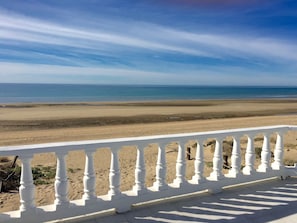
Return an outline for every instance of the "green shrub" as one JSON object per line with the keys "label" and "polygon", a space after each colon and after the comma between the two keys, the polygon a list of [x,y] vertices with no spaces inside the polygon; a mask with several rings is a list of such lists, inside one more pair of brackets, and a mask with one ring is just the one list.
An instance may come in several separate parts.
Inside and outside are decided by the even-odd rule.
{"label": "green shrub", "polygon": [[50,183],[51,182],[50,180],[54,178],[56,174],[56,168],[49,166],[44,167],[40,166],[37,166],[32,168],[32,172],[34,183],[35,185],[46,184]]}

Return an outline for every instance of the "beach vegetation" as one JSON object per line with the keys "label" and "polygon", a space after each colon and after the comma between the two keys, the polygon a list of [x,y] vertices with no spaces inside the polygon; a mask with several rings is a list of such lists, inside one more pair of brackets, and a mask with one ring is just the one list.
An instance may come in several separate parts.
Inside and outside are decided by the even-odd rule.
{"label": "beach vegetation", "polygon": [[0,157],[0,163],[5,163],[10,162],[9,158],[7,157]]}
{"label": "beach vegetation", "polygon": [[287,166],[294,166],[295,164],[296,162],[297,164],[297,160],[288,159],[284,159],[284,165]]}
{"label": "beach vegetation", "polygon": [[[18,190],[20,184],[21,170],[21,166],[20,166],[16,164],[15,167],[11,167],[11,165],[1,165],[1,182],[2,180],[1,191],[5,192],[13,190]],[[52,178],[53,179],[54,179],[56,174],[56,168],[51,166],[45,166],[37,165],[39,166],[32,167],[32,174],[33,180],[35,185],[49,184],[53,182]],[[10,163],[9,161],[8,164]]]}
{"label": "beach vegetation", "polygon": [[[285,149],[286,147],[288,152],[290,149],[296,150],[294,149],[297,149],[297,144],[288,143],[286,144],[285,145]],[[296,138],[296,140],[297,140],[297,139]]]}
{"label": "beach vegetation", "polygon": [[263,137],[258,136],[260,137],[255,137],[254,140],[254,142],[261,142],[261,144],[264,140]]}
{"label": "beach vegetation", "polygon": [[213,167],[213,162],[211,161],[207,161],[209,162],[205,162],[206,167],[211,168]]}
{"label": "beach vegetation", "polygon": [[261,158],[262,147],[255,147],[255,151],[256,157],[257,159]]}
{"label": "beach vegetation", "polygon": [[35,166],[37,167],[33,167],[32,170],[33,180],[35,185],[46,184],[48,184],[52,182],[52,179],[54,179],[56,174],[56,168],[51,166]]}
{"label": "beach vegetation", "polygon": [[75,172],[80,171],[83,169],[79,168],[74,169],[72,168],[68,168],[68,172],[73,173],[77,173]]}

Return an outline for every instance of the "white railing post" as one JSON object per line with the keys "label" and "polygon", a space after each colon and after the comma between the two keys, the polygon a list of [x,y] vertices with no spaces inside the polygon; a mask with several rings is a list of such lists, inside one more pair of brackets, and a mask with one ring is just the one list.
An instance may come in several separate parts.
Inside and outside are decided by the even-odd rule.
{"label": "white railing post", "polygon": [[271,156],[271,153],[269,144],[270,144],[268,135],[265,133],[263,134],[264,138],[263,145],[262,144],[261,159],[261,163],[258,168],[257,171],[260,172],[266,172],[272,168],[269,165],[270,160]]}
{"label": "white railing post", "polygon": [[94,161],[93,163],[94,158],[93,157],[95,150],[87,150],[85,151],[86,155],[85,168],[83,180],[84,189],[84,193],[83,198],[85,205],[89,205],[95,203],[97,199],[96,192],[96,179],[94,169]]}
{"label": "white railing post", "polygon": [[241,174],[241,154],[240,141],[240,137],[236,136],[233,136],[233,145],[231,157],[231,168],[226,176],[229,177],[235,178],[239,175]]}
{"label": "white railing post", "polygon": [[254,135],[251,135],[251,134],[247,136],[248,138],[247,146],[245,156],[245,166],[242,171],[244,175],[250,175],[255,172],[254,165],[255,161],[255,157],[254,140]]}
{"label": "white railing post", "polygon": [[67,154],[67,152],[61,151],[57,152],[56,151],[57,161],[57,165],[55,181],[55,200],[56,210],[66,211],[65,210],[64,208],[68,208],[69,207],[68,190],[68,182],[66,170],[66,166],[65,157]]}
{"label": "white railing post", "polygon": [[137,147],[137,156],[135,172],[135,184],[133,187],[133,192],[137,195],[142,194],[146,192],[145,179],[145,170],[144,153],[144,149],[142,148]]}
{"label": "white railing post", "polygon": [[[185,163],[185,157],[184,142],[180,142],[178,145],[178,152],[176,164],[176,177],[173,182],[172,186],[180,188],[185,182],[185,172],[186,168]],[[182,143],[182,147],[181,145]]]}
{"label": "white railing post", "polygon": [[277,134],[277,138],[275,146],[274,155],[274,161],[271,165],[272,169],[277,170],[281,170],[283,167],[283,157],[284,153],[283,148],[283,134],[282,132],[278,132]]}
{"label": "white railing post", "polygon": [[198,139],[197,143],[197,147],[196,152],[194,166],[194,175],[190,181],[190,183],[195,184],[199,184],[205,181],[205,179],[203,175],[204,169],[204,152],[203,139]]}
{"label": "white railing post", "polygon": [[29,216],[35,213],[36,209],[35,205],[34,194],[35,187],[33,183],[33,179],[31,165],[31,161],[33,157],[32,155],[24,155],[19,157],[22,163],[21,172],[20,185],[19,189],[20,197],[20,204],[21,202],[20,208],[21,216]]}
{"label": "white railing post", "polygon": [[213,170],[208,178],[207,178],[208,180],[217,181],[223,178],[222,169],[223,166],[222,144],[223,139],[221,138],[216,138],[215,151],[214,150],[213,163]]}
{"label": "white railing post", "polygon": [[165,149],[165,145],[160,145],[159,143],[158,150],[158,154],[156,166],[156,180],[153,185],[153,189],[156,191],[164,190],[164,189],[168,188],[166,181],[166,162]]}
{"label": "white railing post", "polygon": [[120,173],[118,155],[118,149],[112,150],[111,148],[111,160],[110,164],[109,183],[109,189],[108,194],[111,200],[112,199],[117,198],[120,196],[121,196],[120,185]]}

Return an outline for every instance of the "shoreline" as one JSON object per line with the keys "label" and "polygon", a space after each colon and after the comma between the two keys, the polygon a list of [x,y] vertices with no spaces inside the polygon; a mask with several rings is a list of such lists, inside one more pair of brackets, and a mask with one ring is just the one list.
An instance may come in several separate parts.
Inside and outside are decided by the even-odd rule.
{"label": "shoreline", "polygon": [[11,107],[25,107],[44,106],[48,106],[75,105],[79,106],[80,105],[90,106],[99,105],[126,105],[149,104],[159,104],[163,103],[168,104],[185,104],[209,102],[224,102],[228,101],[253,102],[288,102],[297,101],[297,97],[262,97],[256,98],[252,97],[248,98],[212,98],[190,99],[161,99],[139,100],[126,100],[120,101],[122,100],[112,101],[74,101],[40,102],[0,102],[0,108]]}

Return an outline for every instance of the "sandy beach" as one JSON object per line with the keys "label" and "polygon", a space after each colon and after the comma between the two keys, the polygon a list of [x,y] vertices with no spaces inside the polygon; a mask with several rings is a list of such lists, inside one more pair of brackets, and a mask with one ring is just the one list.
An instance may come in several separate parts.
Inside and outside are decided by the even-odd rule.
{"label": "sandy beach", "polygon": [[[250,127],[276,125],[297,125],[297,99],[260,99],[258,100],[221,100],[187,101],[134,102],[104,103],[77,103],[55,104],[0,104],[0,146],[66,141],[114,138],[179,133],[196,132],[214,130]],[[83,193],[83,186],[82,182],[84,169],[83,151],[70,152],[67,157],[67,163],[69,182],[69,200],[80,199]],[[106,194],[108,190],[108,178],[110,159],[110,150],[102,148],[95,153],[96,189],[98,195]],[[121,186],[122,191],[131,189],[134,183],[134,174],[136,151],[135,147],[127,147],[120,150]],[[155,145],[148,145],[145,150],[146,174],[146,184],[151,186],[155,179],[155,166],[157,155],[157,149]],[[36,187],[36,205],[52,204],[54,200],[54,188],[53,179],[47,184],[41,184]],[[19,196],[16,190],[9,193],[0,193],[0,211],[18,210],[19,206]],[[175,176],[175,163],[177,152],[176,144],[172,143],[166,148],[167,174],[167,182],[172,182]],[[285,135],[286,160],[290,159],[297,163],[297,134],[291,132]],[[33,166],[55,167],[56,161],[54,154],[36,154],[32,162]],[[211,146],[205,146],[205,163],[212,163],[212,151]],[[194,172],[193,170],[194,160],[188,160],[187,165],[187,178],[190,179]],[[255,146],[261,146],[261,136],[256,136],[255,141]],[[246,138],[242,137],[241,143],[243,153],[246,145]],[[205,175],[209,174],[212,167],[205,165]],[[273,139],[271,145],[272,149],[274,145]]]}

